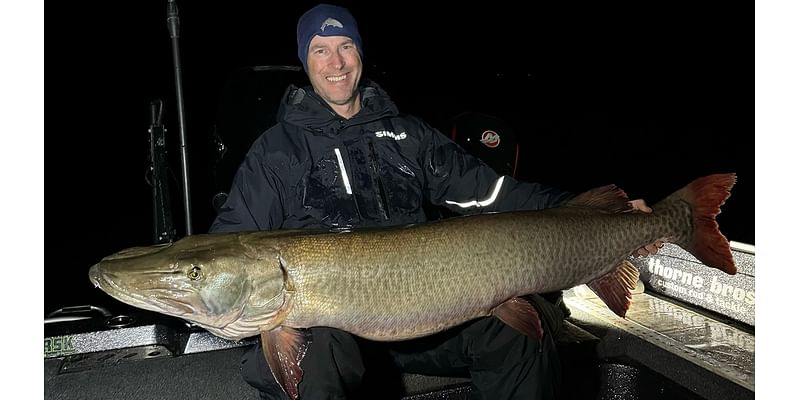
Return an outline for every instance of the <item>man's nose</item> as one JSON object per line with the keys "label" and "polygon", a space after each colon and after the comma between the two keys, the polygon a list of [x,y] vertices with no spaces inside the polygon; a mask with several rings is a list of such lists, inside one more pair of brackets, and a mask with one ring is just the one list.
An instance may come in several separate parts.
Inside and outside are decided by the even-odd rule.
{"label": "man's nose", "polygon": [[331,64],[336,68],[340,69],[340,68],[344,67],[345,63],[345,58],[340,52],[336,51],[337,52],[334,52],[331,58]]}

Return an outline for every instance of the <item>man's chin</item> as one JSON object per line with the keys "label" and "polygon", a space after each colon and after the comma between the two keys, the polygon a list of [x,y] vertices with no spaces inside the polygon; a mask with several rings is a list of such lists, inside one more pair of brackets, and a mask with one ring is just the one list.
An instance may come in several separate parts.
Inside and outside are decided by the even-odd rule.
{"label": "man's chin", "polygon": [[339,106],[343,106],[349,104],[354,101],[355,96],[352,95],[352,93],[330,93],[330,91],[326,97],[326,99],[329,103],[334,104]]}

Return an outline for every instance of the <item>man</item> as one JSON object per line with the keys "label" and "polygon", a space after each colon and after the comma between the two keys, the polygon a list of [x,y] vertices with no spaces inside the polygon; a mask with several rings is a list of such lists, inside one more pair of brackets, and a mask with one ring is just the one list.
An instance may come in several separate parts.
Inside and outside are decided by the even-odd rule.
{"label": "man", "polygon": [[[283,98],[276,124],[255,141],[235,177],[228,198],[211,227],[212,232],[309,228],[335,230],[425,222],[424,201],[464,214],[556,207],[573,195],[545,185],[519,182],[509,176],[500,176],[418,118],[400,115],[394,103],[377,84],[362,78],[362,47],[356,21],[345,8],[322,4],[311,9],[300,17],[297,27],[298,54],[312,85],[301,89],[290,85]],[[539,399],[557,397],[560,369],[553,339],[564,317],[555,295],[552,303],[537,295],[530,298],[543,320],[545,335],[541,342],[531,339],[492,317],[479,319],[432,337],[385,345],[394,364],[403,371],[430,374],[470,376],[478,397]],[[333,328],[311,328],[312,341],[302,362],[304,374],[298,390],[302,399],[338,399],[358,396],[364,374],[363,340]],[[260,391],[262,398],[275,399],[284,398],[264,359],[259,345],[243,355],[242,372],[245,380]],[[649,211],[643,201],[635,200],[634,207]]]}

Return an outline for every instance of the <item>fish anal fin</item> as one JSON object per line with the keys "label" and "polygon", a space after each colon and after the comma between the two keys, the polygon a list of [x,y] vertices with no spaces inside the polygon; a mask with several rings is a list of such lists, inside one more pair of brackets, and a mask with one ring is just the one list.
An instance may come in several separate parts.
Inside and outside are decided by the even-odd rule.
{"label": "fish anal fin", "polygon": [[505,323],[523,334],[541,341],[543,333],[540,317],[535,308],[527,301],[519,297],[513,297],[496,307],[492,312],[493,315]]}
{"label": "fish anal fin", "polygon": [[639,270],[632,264],[629,261],[625,260],[609,273],[590,282],[587,285],[614,313],[623,318],[624,318],[630,305],[631,293],[636,287],[639,276]]}
{"label": "fish anal fin", "polygon": [[310,343],[305,331],[280,326],[269,331],[262,332],[261,336],[263,353],[273,375],[280,386],[291,400],[297,400],[299,396],[299,384],[303,376],[303,371],[300,364]]}

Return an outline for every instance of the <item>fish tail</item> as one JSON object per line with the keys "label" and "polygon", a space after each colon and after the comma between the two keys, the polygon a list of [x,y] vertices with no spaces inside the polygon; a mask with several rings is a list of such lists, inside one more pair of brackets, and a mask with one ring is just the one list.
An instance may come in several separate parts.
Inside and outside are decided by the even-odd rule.
{"label": "fish tail", "polygon": [[675,199],[682,200],[690,205],[693,230],[691,234],[681,242],[676,243],[694,256],[703,263],[732,275],[736,273],[736,268],[727,238],[719,230],[719,226],[715,218],[721,212],[720,208],[730,195],[730,191],[736,181],[736,175],[732,173],[708,175],[695,180],[683,188],[674,193],[665,200]]}

